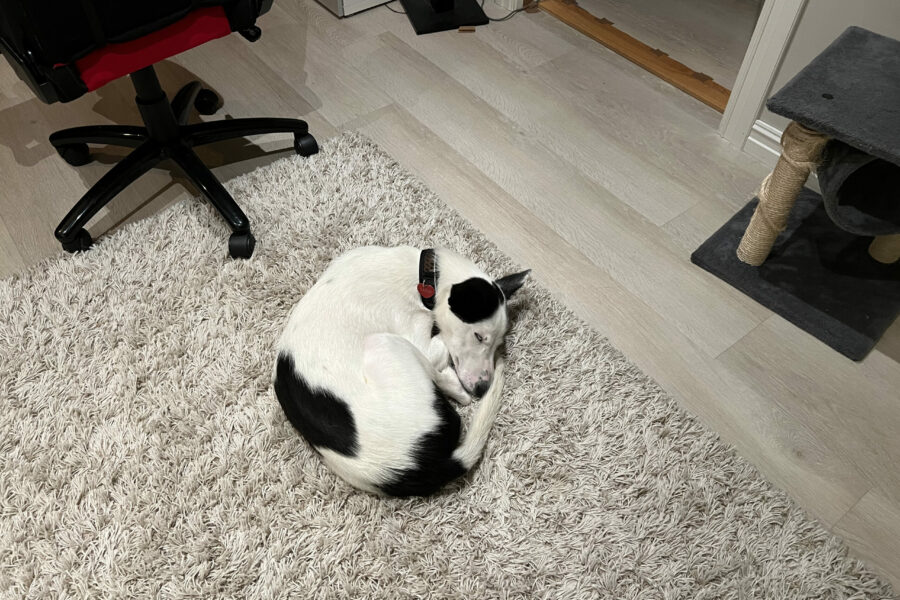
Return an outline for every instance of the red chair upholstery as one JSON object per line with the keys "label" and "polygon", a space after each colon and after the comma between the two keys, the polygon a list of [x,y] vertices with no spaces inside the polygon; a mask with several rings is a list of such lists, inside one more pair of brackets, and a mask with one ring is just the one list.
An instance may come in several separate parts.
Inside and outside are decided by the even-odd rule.
{"label": "red chair upholstery", "polygon": [[[76,167],[92,161],[88,144],[118,145],[135,148],[85,194],[57,227],[55,235],[67,252],[86,251],[93,242],[85,227],[90,219],[130,183],[163,160],[172,159],[229,224],[233,230],[228,249],[233,257],[248,258],[256,245],[245,214],[191,148],[196,146],[249,135],[284,132],[294,134],[294,150],[305,157],[318,151],[318,146],[302,119],[250,118],[187,124],[192,107],[202,114],[214,114],[220,103],[219,97],[196,81],[184,86],[170,102],[161,88],[153,64],[237,30],[250,41],[256,41],[262,33],[255,25],[256,16],[266,9],[265,0],[164,0],[134,5],[113,0],[0,0],[0,50],[41,100],[67,102],[125,75],[131,77],[144,126],[116,125],[76,127],[53,133],[49,139],[64,160]],[[50,11],[54,18],[42,19],[43,11]]]}
{"label": "red chair upholstery", "polygon": [[88,91],[92,91],[119,77],[124,76],[217,38],[231,34],[231,27],[224,10],[221,6],[198,9],[190,13],[183,19],[147,35],[127,42],[109,44],[81,58],[77,59],[74,63]]}

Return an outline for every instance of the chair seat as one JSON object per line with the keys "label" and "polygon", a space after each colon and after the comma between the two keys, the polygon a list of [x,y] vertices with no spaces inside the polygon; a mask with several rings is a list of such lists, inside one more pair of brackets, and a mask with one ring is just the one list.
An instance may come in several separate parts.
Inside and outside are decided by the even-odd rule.
{"label": "chair seat", "polygon": [[137,39],[126,42],[109,44],[75,61],[75,65],[84,83],[90,92],[117,78],[127,75],[214,39],[226,36],[231,33],[231,27],[224,8],[220,6],[196,9],[179,21]]}

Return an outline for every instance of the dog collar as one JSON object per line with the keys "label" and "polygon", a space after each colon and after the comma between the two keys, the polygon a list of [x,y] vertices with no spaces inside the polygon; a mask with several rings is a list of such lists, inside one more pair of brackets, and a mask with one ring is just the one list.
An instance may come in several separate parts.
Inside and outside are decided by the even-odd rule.
{"label": "dog collar", "polygon": [[436,257],[434,249],[426,249],[421,251],[419,259],[419,282],[417,286],[417,290],[424,306],[430,310],[434,310],[436,289],[438,275],[436,261]]}

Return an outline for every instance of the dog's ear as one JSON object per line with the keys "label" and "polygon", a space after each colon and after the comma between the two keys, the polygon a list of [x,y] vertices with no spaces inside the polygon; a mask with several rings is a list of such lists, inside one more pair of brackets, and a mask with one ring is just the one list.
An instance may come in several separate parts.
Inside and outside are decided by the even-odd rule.
{"label": "dog's ear", "polygon": [[530,269],[505,276],[495,281],[495,284],[500,288],[505,297],[508,301],[513,295],[523,284],[528,274],[530,273]]}

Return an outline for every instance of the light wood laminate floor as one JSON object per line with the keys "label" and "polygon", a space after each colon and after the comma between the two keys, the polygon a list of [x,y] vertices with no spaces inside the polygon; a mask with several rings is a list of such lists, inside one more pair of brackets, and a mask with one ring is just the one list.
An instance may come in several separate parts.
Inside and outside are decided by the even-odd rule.
{"label": "light wood laminate floor", "polygon": [[[844,537],[856,553],[900,585],[900,329],[896,325],[864,363],[850,362],[761,306],[690,264],[689,253],[749,198],[767,169],[720,139],[714,130],[721,116],[545,14],[527,14],[465,34],[453,32],[416,37],[405,17],[380,7],[341,21],[310,0],[280,0],[262,20],[263,38],[253,45],[236,35],[201,46],[159,66],[160,75],[169,90],[197,75],[225,96],[225,108],[216,116],[301,116],[320,140],[352,128],[372,138],[520,263],[533,268],[535,278],[601,332],[693,413],[830,529]],[[98,162],[75,170],[57,157],[46,138],[52,131],[77,124],[138,122],[129,81],[119,80],[70,104],[43,105],[4,63],[0,68],[0,274],[8,276],[60,251],[51,233],[61,216],[107,169],[119,150],[101,149]],[[89,228],[94,235],[190,196],[180,176],[158,169],[125,191]],[[286,155],[290,139],[271,136],[204,149],[203,156],[224,179]]]}

